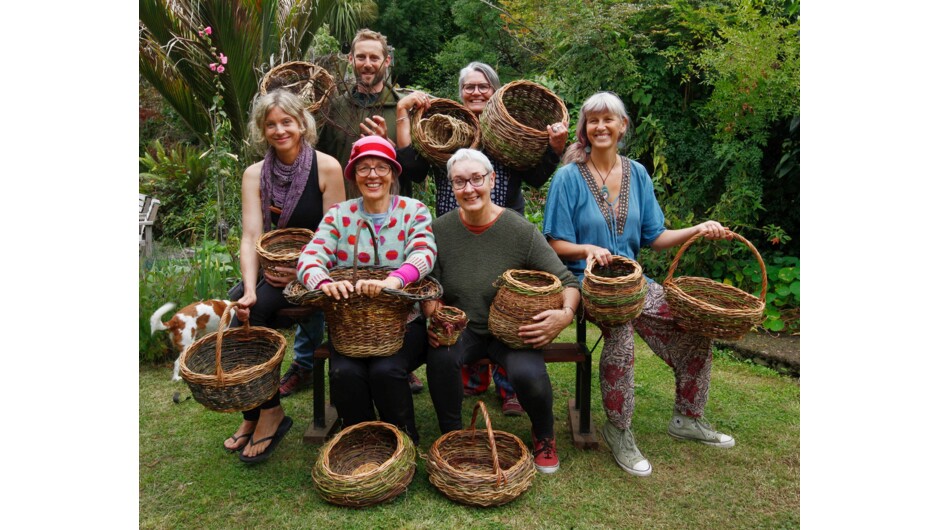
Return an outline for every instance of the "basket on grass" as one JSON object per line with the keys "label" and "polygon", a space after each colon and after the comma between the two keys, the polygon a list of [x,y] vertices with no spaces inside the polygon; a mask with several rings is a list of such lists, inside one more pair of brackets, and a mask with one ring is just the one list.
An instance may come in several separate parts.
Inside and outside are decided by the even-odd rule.
{"label": "basket on grass", "polygon": [[437,98],[431,100],[428,106],[417,110],[411,120],[411,134],[414,147],[424,158],[436,164],[444,166],[452,154],[461,148],[479,149],[481,137],[479,122],[474,114],[462,104],[448,99]]}
{"label": "basket on grass", "polygon": [[180,355],[180,375],[187,383],[195,400],[211,410],[222,412],[232,412],[249,410],[262,404],[278,392],[280,381],[280,365],[284,355],[286,344],[285,338],[275,330],[257,326],[253,327],[246,321],[242,327],[226,329],[230,321],[232,304],[228,305],[220,321],[218,332],[208,334],[195,342]]}
{"label": "basket on grass", "polygon": [[[427,466],[430,482],[450,499],[465,504],[485,507],[503,505],[517,498],[531,486],[536,473],[533,456],[521,439],[510,433],[493,430],[484,402],[478,401],[475,407],[469,430],[452,431],[443,435],[433,443],[428,453]],[[477,412],[482,412],[486,428],[485,432],[476,430]]]}
{"label": "basket on grass", "polygon": [[[337,351],[347,356],[359,358],[392,355],[402,347],[408,318],[416,302],[440,297],[442,293],[441,284],[436,280],[428,276],[400,290],[384,288],[376,298],[353,293],[347,299],[337,300],[327,295],[318,289],[311,291],[298,281],[291,282],[284,290],[285,297],[290,303],[297,304],[315,305],[323,309],[329,330],[330,340]],[[356,260],[352,268],[339,268],[328,271],[333,281],[349,280],[354,286],[358,279],[372,279],[383,280],[397,268],[379,266],[378,245],[372,227],[366,223],[360,223],[356,233],[352,256],[359,256],[358,247],[362,228],[367,227],[371,237],[375,267],[359,267]]]}
{"label": "basket on grass", "polygon": [[263,95],[277,89],[285,89],[299,96],[304,102],[307,110],[313,114],[320,110],[327,110],[323,107],[329,102],[329,98],[335,90],[334,80],[327,70],[315,64],[301,61],[289,61],[274,67],[265,74],[261,81],[259,93]]}
{"label": "basket on grass", "polygon": [[429,327],[437,336],[440,344],[446,346],[451,346],[455,344],[461,333],[468,325],[468,319],[465,313],[458,308],[451,306],[440,306],[430,317]]}
{"label": "basket on grass", "polygon": [[481,115],[480,120],[483,142],[486,150],[501,163],[515,169],[523,170],[535,166],[544,154],[548,145],[549,135],[546,129],[551,123],[568,121],[568,112],[563,102],[548,89],[536,83],[524,80],[517,80],[502,86],[487,102]]}
{"label": "basket on grass", "polygon": [[703,236],[698,233],[683,244],[677,253],[673,261],[663,284],[667,301],[678,326],[688,332],[712,338],[737,340],[744,336],[750,328],[762,322],[767,288],[767,277],[765,265],[758,251],[747,239],[731,231],[733,238],[746,244],[757,259],[760,266],[762,277],[761,294],[759,298],[732,286],[703,277],[681,277],[673,279],[679,260],[691,244]]}
{"label": "basket on grass", "polygon": [[621,256],[612,256],[611,263],[605,266],[598,265],[593,257],[588,258],[582,285],[582,295],[586,317],[594,323],[607,327],[615,327],[620,326],[636,318],[642,312],[648,288],[641,266],[634,260]]}
{"label": "basket on grass", "polygon": [[531,318],[545,310],[562,308],[564,301],[563,293],[564,288],[560,280],[555,276],[547,272],[531,270],[510,269],[504,272],[494,284],[498,289],[490,307],[488,322],[488,328],[493,335],[511,348],[518,349],[531,348],[532,346],[524,343],[522,338],[518,335],[520,325],[535,323]]}
{"label": "basket on grass", "polygon": [[261,267],[270,272],[274,272],[274,267],[281,267],[296,268],[299,257],[303,248],[314,237],[314,232],[304,228],[283,228],[269,231],[261,235],[256,244],[256,249]]}
{"label": "basket on grass", "polygon": [[349,426],[341,431],[323,446],[311,473],[318,494],[329,503],[351,507],[365,507],[389,500],[404,492],[413,479],[416,467],[416,450],[411,439],[393,425],[378,421],[369,421]]}

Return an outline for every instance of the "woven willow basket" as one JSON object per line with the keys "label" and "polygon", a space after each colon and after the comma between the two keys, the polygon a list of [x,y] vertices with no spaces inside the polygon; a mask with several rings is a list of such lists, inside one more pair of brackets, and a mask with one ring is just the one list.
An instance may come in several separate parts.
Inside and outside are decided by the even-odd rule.
{"label": "woven willow basket", "polygon": [[346,427],[323,446],[311,473],[316,490],[323,499],[333,504],[351,507],[362,507],[374,505],[394,498],[406,490],[414,476],[416,468],[416,450],[411,439],[393,425],[379,421],[370,421]]}
{"label": "woven willow basket", "polygon": [[265,74],[261,81],[260,88],[260,96],[277,89],[287,90],[297,95],[304,101],[307,110],[314,114],[321,110],[325,112],[330,96],[335,90],[334,80],[327,70],[315,64],[301,61],[293,61],[283,63],[274,67]]}
{"label": "woven willow basket", "polygon": [[[510,433],[493,430],[484,402],[478,401],[475,407],[469,430],[452,431],[443,435],[433,443],[428,453],[427,466],[430,482],[450,499],[468,505],[487,507],[505,504],[517,498],[531,486],[536,473],[533,456],[521,439]],[[477,413],[482,412],[486,428],[485,432],[476,430]]]}
{"label": "woven willow basket", "polygon": [[200,338],[182,353],[180,359],[180,375],[187,383],[195,400],[211,410],[222,412],[232,412],[249,410],[262,404],[278,392],[280,381],[280,366],[286,347],[286,339],[275,330],[249,325],[247,320],[241,328],[226,329],[231,319],[230,303],[221,319],[218,331]]}
{"label": "woven willow basket", "polygon": [[466,314],[458,308],[451,306],[442,306],[431,315],[429,319],[429,327],[437,336],[440,344],[446,346],[451,346],[456,343],[463,329],[466,328],[469,322]]}
{"label": "woven willow basket", "polygon": [[[330,340],[337,351],[346,356],[359,358],[366,357],[391,356],[402,347],[408,318],[415,302],[441,297],[442,289],[440,283],[433,278],[427,276],[401,290],[384,288],[379,296],[371,297],[353,293],[347,299],[337,300],[325,294],[319,289],[311,291],[298,281],[291,282],[284,290],[285,299],[294,304],[315,305],[323,309],[328,327]],[[357,256],[361,230],[364,226],[370,231],[375,267],[359,267],[355,260],[353,268],[338,268],[330,271],[330,277],[335,281],[348,280],[354,285],[358,279],[384,279],[397,268],[379,266],[378,245],[372,227],[363,222],[358,227],[352,256]]]}
{"label": "woven willow basket", "polygon": [[612,256],[611,263],[606,266],[599,266],[592,256],[588,259],[582,284],[582,296],[587,319],[597,324],[607,327],[621,326],[634,319],[642,312],[648,287],[641,266],[634,260],[621,256]]}
{"label": "woven willow basket", "polygon": [[564,301],[563,292],[564,288],[561,282],[556,276],[542,271],[511,269],[504,272],[494,284],[498,289],[490,307],[488,322],[488,328],[495,337],[511,348],[518,349],[532,348],[530,344],[525,344],[518,334],[520,325],[533,324],[532,318],[543,311],[551,309],[562,309]]}
{"label": "woven willow basket", "polygon": [[675,256],[663,285],[670,309],[679,327],[689,332],[708,337],[734,340],[742,338],[752,327],[762,322],[767,288],[767,277],[765,265],[758,251],[747,239],[731,231],[733,238],[746,244],[756,258],[761,268],[762,280],[761,294],[759,298],[732,286],[709,279],[698,277],[681,277],[673,279],[679,260],[692,243],[700,238],[703,234],[697,234],[684,243]]}
{"label": "woven willow basket", "polygon": [[281,267],[296,268],[299,257],[303,248],[314,237],[314,232],[308,229],[300,228],[286,228],[269,231],[261,235],[256,244],[256,249],[262,269],[273,272],[275,267]]}
{"label": "woven willow basket", "polygon": [[426,160],[444,167],[452,154],[461,148],[478,149],[481,141],[480,125],[476,115],[460,103],[447,99],[437,98],[431,100],[427,108],[418,109],[411,120],[411,134],[414,147]]}
{"label": "woven willow basket", "polygon": [[546,88],[536,83],[524,80],[518,80],[505,84],[488,100],[480,117],[483,142],[486,151],[503,164],[512,168],[521,170],[528,169],[536,165],[543,155],[548,145],[549,135],[546,129],[551,123],[568,121],[568,113],[563,101]]}

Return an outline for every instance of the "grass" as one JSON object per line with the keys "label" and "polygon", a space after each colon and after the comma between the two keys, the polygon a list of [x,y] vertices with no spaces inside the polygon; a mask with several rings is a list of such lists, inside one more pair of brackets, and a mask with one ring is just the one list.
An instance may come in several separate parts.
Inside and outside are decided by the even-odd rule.
{"label": "grass", "polygon": [[[417,473],[407,492],[390,502],[359,510],[328,505],[316,495],[310,473],[320,447],[301,443],[303,431],[312,418],[312,390],[306,390],[282,401],[286,411],[296,422],[269,462],[250,468],[222,448],[222,442],[238,426],[240,415],[211,412],[191,399],[176,405],[171,399],[175,390],[188,397],[186,384],[170,382],[171,364],[141,366],[139,377],[139,519],[141,528],[519,528],[661,528],[750,527],[797,528],[800,524],[800,384],[769,369],[735,361],[727,352],[716,350],[707,418],[719,429],[736,437],[737,446],[726,450],[672,439],[665,433],[675,395],[672,371],[638,339],[636,361],[636,409],[632,428],[640,448],[654,466],[651,478],[632,478],[617,467],[603,441],[599,450],[583,451],[572,447],[565,405],[574,392],[574,364],[557,362],[548,366],[555,393],[556,433],[561,469],[553,475],[537,475],[531,489],[509,505],[487,509],[465,507],[445,499],[428,481],[425,462],[419,457]],[[414,398],[420,436],[419,453],[424,454],[439,434],[431,400],[426,390]],[[510,432],[529,442],[529,420],[502,416],[492,390],[483,395],[495,428]],[[597,428],[605,421],[597,378],[600,346],[594,354],[592,417]],[[475,399],[464,401],[464,418],[468,423]],[[595,343],[597,330],[589,325],[589,347]],[[573,340],[573,326],[562,335],[562,340]],[[418,373],[426,383],[423,366]]]}

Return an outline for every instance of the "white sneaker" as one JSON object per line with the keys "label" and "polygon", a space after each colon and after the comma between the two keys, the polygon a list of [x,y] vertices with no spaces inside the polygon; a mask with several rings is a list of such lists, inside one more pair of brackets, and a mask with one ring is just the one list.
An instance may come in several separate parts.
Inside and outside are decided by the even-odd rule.
{"label": "white sneaker", "polygon": [[697,441],[712,446],[723,448],[729,448],[735,446],[735,440],[730,436],[719,432],[715,430],[702,418],[693,418],[675,413],[667,429],[668,434],[677,439]]}
{"label": "white sneaker", "polygon": [[652,471],[651,464],[641,453],[637,447],[634,438],[630,429],[621,430],[614,426],[608,421],[601,429],[601,435],[612,451],[615,461],[622,469],[630,474],[641,477],[651,475]]}

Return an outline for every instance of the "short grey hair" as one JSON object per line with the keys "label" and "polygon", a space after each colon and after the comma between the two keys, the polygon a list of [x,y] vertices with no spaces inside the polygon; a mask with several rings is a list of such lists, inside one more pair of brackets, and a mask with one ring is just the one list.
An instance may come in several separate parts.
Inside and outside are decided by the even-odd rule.
{"label": "short grey hair", "polygon": [[469,161],[476,162],[482,165],[486,172],[486,175],[490,175],[494,170],[493,166],[488,157],[481,152],[477,150],[466,148],[461,148],[452,155],[447,162],[446,167],[448,180],[450,179],[453,165],[459,162]]}
{"label": "short grey hair", "polygon": [[484,75],[488,82],[492,87],[494,91],[498,90],[501,86],[498,75],[492,67],[484,63],[473,61],[460,70],[458,82],[458,94],[462,91],[464,83],[468,75],[475,71],[479,72]]}

